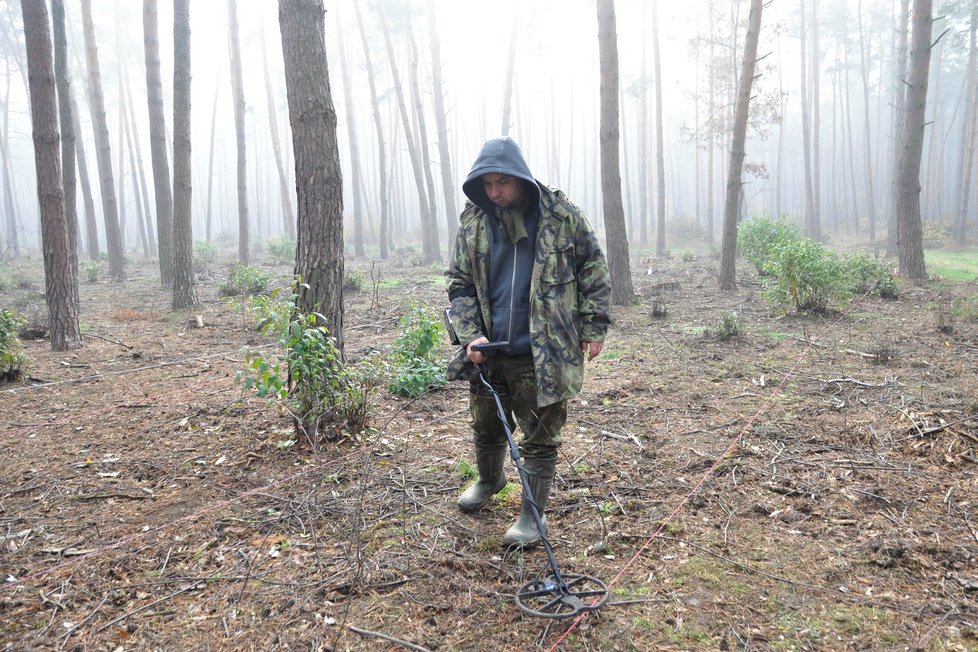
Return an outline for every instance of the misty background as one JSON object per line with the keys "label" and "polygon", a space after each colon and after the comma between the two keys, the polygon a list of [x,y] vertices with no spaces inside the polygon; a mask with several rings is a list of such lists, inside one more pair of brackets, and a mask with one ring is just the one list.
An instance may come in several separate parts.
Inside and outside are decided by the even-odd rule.
{"label": "misty background", "polygon": [[[519,142],[537,179],[566,191],[602,233],[598,113],[599,93],[597,18],[593,0],[500,0],[494,3],[383,0],[402,85],[416,72],[433,171],[440,255],[448,256],[451,216],[446,215],[441,166],[450,167],[456,213],[464,206],[461,184],[484,139],[508,134]],[[745,161],[742,213],[780,215],[800,225],[805,221],[803,102],[807,104],[812,174],[822,238],[832,244],[867,244],[870,218],[875,222],[875,242],[883,238],[894,208],[891,196],[900,69],[900,0],[772,0],[764,10]],[[719,242],[728,144],[748,3],[741,0],[700,0],[684,3],[658,3],[661,78],[654,76],[652,2],[621,0],[615,3],[620,64],[622,189],[629,242],[639,251],[655,240],[655,84],[661,84],[667,243],[714,245]],[[345,239],[350,242],[354,217],[362,220],[367,257],[378,257],[380,174],[389,180],[391,235],[395,247],[420,247],[420,210],[376,2],[361,2],[363,34],[352,2],[327,3],[326,30],[330,83],[336,112],[344,187]],[[973,155],[975,71],[969,67],[973,1],[936,3],[921,181],[921,210],[926,234],[947,232],[963,206],[971,238],[975,232],[974,187],[963,163]],[[193,238],[233,246],[237,239],[236,153],[226,1],[191,3]],[[150,166],[141,2],[91,0],[126,250],[130,255],[155,257],[154,250],[144,251],[136,224],[141,210],[152,225],[153,187]],[[244,77],[249,208],[253,248],[267,237],[283,233],[287,210],[273,152],[273,135],[278,138],[290,193],[295,189],[277,4],[268,0],[239,0],[237,6]],[[8,247],[14,230],[20,248],[39,248],[40,235],[19,1],[0,0],[0,54],[2,58],[3,232]],[[97,212],[100,208],[79,4],[67,2],[69,63]],[[168,134],[172,132],[172,5],[159,3],[159,31]],[[442,160],[437,143],[432,58],[434,41],[439,47],[449,161]],[[362,35],[368,42],[385,142],[377,142]],[[407,105],[419,133],[417,106],[406,89]],[[379,147],[386,149],[386,170],[379,171]],[[504,109],[510,82],[511,112],[504,124]],[[805,58],[802,51],[802,5],[805,9]],[[104,251],[104,230],[100,212],[96,220]],[[360,194],[360,215],[354,215],[354,193]],[[355,164],[363,181],[353,188]],[[79,222],[86,220],[79,197]],[[78,250],[85,251],[84,228]]]}

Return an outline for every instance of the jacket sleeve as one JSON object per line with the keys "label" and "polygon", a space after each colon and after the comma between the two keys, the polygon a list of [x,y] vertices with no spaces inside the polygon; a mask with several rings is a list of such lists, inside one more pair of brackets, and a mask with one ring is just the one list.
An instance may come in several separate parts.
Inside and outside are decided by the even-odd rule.
{"label": "jacket sleeve", "polygon": [[612,320],[611,309],[611,283],[610,274],[604,254],[600,247],[596,236],[587,218],[581,210],[576,208],[577,230],[575,246],[576,256],[577,296],[579,317],[581,322],[581,341],[604,341],[607,330]]}
{"label": "jacket sleeve", "polygon": [[447,290],[451,308],[450,313],[451,323],[461,344],[465,345],[485,334],[477,292],[464,228],[460,228],[454,245],[452,259],[445,273]]}

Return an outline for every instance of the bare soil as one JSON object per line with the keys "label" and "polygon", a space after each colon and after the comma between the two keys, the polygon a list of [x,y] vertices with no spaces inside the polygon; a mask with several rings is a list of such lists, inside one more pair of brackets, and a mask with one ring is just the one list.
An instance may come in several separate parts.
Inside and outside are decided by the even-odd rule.
{"label": "bare soil", "polygon": [[[860,298],[845,312],[819,316],[773,315],[757,278],[743,268],[737,292],[718,293],[715,258],[636,260],[634,278],[642,300],[619,309],[603,355],[589,365],[584,391],[572,403],[548,517],[550,540],[561,572],[594,576],[610,587],[606,605],[580,619],[543,619],[522,613],[512,598],[519,586],[550,573],[543,550],[507,554],[499,540],[518,512],[519,489],[508,491],[476,516],[460,514],[454,500],[466,483],[457,461],[473,459],[467,429],[467,387],[457,383],[412,401],[383,392],[372,407],[369,431],[312,446],[281,447],[293,428],[288,416],[235,384],[244,346],[270,346],[243,315],[218,297],[218,281],[200,281],[201,310],[174,313],[151,265],[136,266],[126,284],[82,284],[86,348],[55,354],[46,340],[25,342],[29,380],[0,387],[2,467],[0,490],[0,644],[15,650],[351,650],[406,649],[453,650],[721,650],[978,649],[978,324],[960,320],[941,333],[937,316],[954,296],[974,295],[977,286],[938,280],[903,288],[899,299]],[[347,300],[347,357],[389,350],[410,302],[445,303],[437,268],[410,266],[404,258],[384,263],[347,262],[380,282]],[[43,305],[37,291],[26,282],[0,295],[0,306]],[[720,316],[736,310],[742,333],[723,341],[712,332]],[[39,266],[24,270],[41,287]],[[281,283],[290,270],[275,268]]]}

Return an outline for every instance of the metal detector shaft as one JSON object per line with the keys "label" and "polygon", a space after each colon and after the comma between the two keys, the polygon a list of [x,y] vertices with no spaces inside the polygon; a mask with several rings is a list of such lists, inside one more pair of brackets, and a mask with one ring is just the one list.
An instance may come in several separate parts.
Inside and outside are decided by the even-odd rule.
{"label": "metal detector shaft", "polygon": [[[568,593],[567,585],[559,571],[554,554],[546,533],[545,524],[528,481],[526,472],[520,460],[520,453],[515,441],[511,427],[498,393],[488,380],[482,367],[476,364],[480,380],[490,393],[494,400],[499,418],[505,432],[510,450],[510,454],[520,478],[524,498],[529,501],[536,525],[558,588],[563,593]],[[497,349],[508,347],[508,342],[494,343]],[[478,351],[483,345],[475,345],[471,348]]]}

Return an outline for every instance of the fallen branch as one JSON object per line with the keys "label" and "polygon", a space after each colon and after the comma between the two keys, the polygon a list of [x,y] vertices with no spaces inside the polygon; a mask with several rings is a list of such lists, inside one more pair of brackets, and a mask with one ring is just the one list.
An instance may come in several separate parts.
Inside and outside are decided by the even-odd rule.
{"label": "fallen branch", "polygon": [[389,635],[382,633],[364,629],[362,629],[352,625],[348,625],[348,628],[352,631],[365,636],[373,636],[401,646],[407,649],[422,652],[429,652],[426,648],[410,643]]}
{"label": "fallen branch", "polygon": [[112,343],[116,344],[125,348],[132,351],[133,347],[120,341],[111,339],[94,333],[89,332],[84,335],[87,337],[93,337]]}

